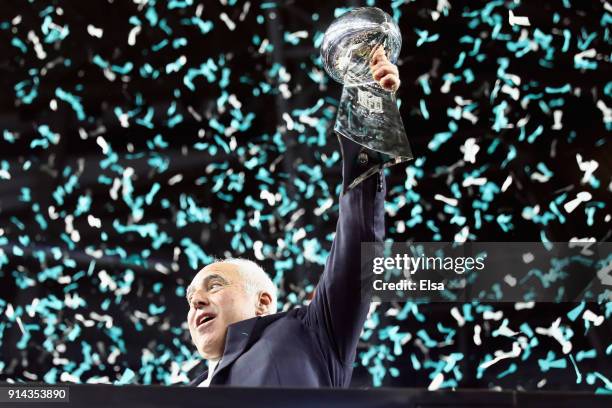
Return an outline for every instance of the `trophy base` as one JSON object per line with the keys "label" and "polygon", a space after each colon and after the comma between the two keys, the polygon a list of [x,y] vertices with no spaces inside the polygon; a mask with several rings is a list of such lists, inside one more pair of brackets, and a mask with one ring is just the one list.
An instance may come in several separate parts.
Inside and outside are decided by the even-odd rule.
{"label": "trophy base", "polygon": [[363,173],[354,179],[351,183],[347,188],[346,191],[350,190],[363,181],[369,177],[377,173],[384,168],[393,166],[393,165],[401,163],[410,160],[410,158],[400,157],[396,157],[394,158],[390,158],[389,160],[379,164],[377,164],[371,167]]}

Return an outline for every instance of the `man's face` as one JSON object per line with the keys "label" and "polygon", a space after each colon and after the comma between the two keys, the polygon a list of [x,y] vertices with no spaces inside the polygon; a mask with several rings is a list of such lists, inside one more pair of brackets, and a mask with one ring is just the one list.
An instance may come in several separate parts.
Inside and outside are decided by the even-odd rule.
{"label": "man's face", "polygon": [[189,286],[187,292],[187,297],[189,302],[188,323],[192,340],[203,358],[208,359],[220,358],[223,354],[228,325],[256,316],[256,297],[247,293],[236,265],[220,262],[207,266],[196,275]]}

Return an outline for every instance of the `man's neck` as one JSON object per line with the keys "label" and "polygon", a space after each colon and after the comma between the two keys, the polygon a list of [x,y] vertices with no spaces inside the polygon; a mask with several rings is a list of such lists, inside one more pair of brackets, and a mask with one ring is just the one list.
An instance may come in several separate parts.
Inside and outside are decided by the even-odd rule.
{"label": "man's neck", "polygon": [[212,364],[214,364],[218,363],[221,358],[222,357],[215,357],[217,358],[212,358],[206,359],[207,362],[209,366]]}

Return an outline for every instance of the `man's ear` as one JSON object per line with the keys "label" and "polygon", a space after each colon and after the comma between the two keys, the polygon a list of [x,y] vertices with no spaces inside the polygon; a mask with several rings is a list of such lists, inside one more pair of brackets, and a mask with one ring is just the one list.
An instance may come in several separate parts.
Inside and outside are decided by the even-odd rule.
{"label": "man's ear", "polygon": [[271,295],[267,292],[264,291],[260,292],[258,296],[258,300],[256,308],[256,315],[259,316],[266,315],[270,313],[270,307],[272,302],[272,298]]}

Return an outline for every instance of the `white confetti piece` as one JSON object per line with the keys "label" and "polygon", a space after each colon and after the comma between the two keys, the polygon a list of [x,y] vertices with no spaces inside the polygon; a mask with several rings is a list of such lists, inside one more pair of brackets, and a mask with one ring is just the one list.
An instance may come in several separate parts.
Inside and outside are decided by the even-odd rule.
{"label": "white confetti piece", "polygon": [[516,302],[514,305],[515,310],[519,311],[520,310],[533,309],[535,305],[535,302],[533,301],[529,301],[531,302]]}
{"label": "white confetti piece", "polygon": [[[586,59],[589,58],[595,58],[597,55],[597,51],[594,49],[589,49],[574,55],[574,61],[575,65],[580,66],[581,66],[587,63]],[[597,105],[599,108],[599,103]]]}
{"label": "white confetti piece", "polygon": [[8,303],[5,310],[5,314],[8,319],[12,319],[14,316],[14,309],[12,305],[12,304]]}
{"label": "white confetti piece", "polygon": [[512,10],[509,10],[509,24],[512,26],[516,25],[523,26],[530,26],[530,23],[528,17],[520,16],[515,16]]}
{"label": "white confetti piece", "polygon": [[117,289],[117,285],[115,281],[110,277],[106,271],[107,270],[100,270],[98,273],[98,277],[100,280],[100,287],[103,288],[107,287],[112,291],[116,290]]}
{"label": "white confetti piece", "polygon": [[237,109],[241,109],[242,108],[242,104],[237,98],[235,94],[230,94],[229,98],[228,96],[228,101],[233,107]]}
{"label": "white confetti piece", "polygon": [[612,261],[605,266],[597,272],[597,276],[603,285],[610,286],[612,286]]}
{"label": "white confetti piece", "polygon": [[72,280],[70,276],[61,276],[56,280],[61,284],[69,284],[71,281]]}
{"label": "white confetti piece", "polygon": [[269,40],[266,38],[264,39],[263,39],[258,50],[259,53],[262,54],[265,52],[269,44]]}
{"label": "white confetti piece", "polygon": [[118,348],[114,348],[112,352],[108,355],[107,360],[109,363],[110,364],[115,364],[116,362],[116,358],[120,355],[120,351]]}
{"label": "white confetti piece", "polygon": [[130,31],[128,35],[128,45],[133,46],[136,44],[136,38],[137,36],[140,32],[142,28],[141,26],[134,26]]}
{"label": "white confetti piece", "polygon": [[462,118],[463,118],[469,121],[473,124],[476,124],[478,121],[478,117],[474,115],[471,111],[465,110],[463,110],[462,113]]}
{"label": "white confetti piece", "polygon": [[[91,327],[95,326],[96,322],[94,320],[90,319],[86,319],[82,314],[78,313],[75,315],[76,319],[80,321],[84,327]],[[64,351],[65,349],[65,344],[64,346]]]}
{"label": "white confetti piece", "polygon": [[592,322],[595,326],[599,326],[603,323],[604,319],[604,315],[597,315],[593,312],[590,310],[585,310],[583,314],[583,319]]}
{"label": "white confetti piece", "polygon": [[74,230],[73,226],[73,222],[74,216],[70,214],[64,218],[65,226],[65,231],[69,234]]}
{"label": "white confetti piece", "polygon": [[28,40],[34,44],[34,48],[37,58],[41,59],[42,60],[46,58],[47,56],[40,42],[40,41],[34,32],[35,31],[29,31],[27,36]]}
{"label": "white confetti piece", "polygon": [[75,309],[83,305],[83,300],[79,295],[75,293],[76,294],[66,294],[64,298],[64,303],[67,307],[71,309]]}
{"label": "white confetti piece", "polygon": [[516,75],[510,73],[506,73],[505,77],[509,79],[517,86],[521,84],[521,78],[517,75]]}
{"label": "white confetti piece", "polygon": [[88,215],[87,220],[89,225],[94,228],[101,228],[101,221],[100,219],[95,217],[92,215]]}
{"label": "white confetti piece", "polygon": [[18,315],[15,319],[21,332],[25,334],[26,332],[21,319]]}
{"label": "white confetti piece", "polygon": [[[116,79],[116,74],[108,68],[105,68],[103,71],[104,76],[110,81],[112,82],[113,81]],[[126,126],[123,127],[128,127],[129,125],[129,123],[128,122]],[[125,115],[126,117],[128,116],[126,115]],[[121,118],[120,119],[121,121]]]}
{"label": "white confetti piece", "polygon": [[590,181],[595,170],[599,167],[599,163],[595,160],[591,160],[587,161],[582,158],[581,154],[577,153],[576,156],[577,163],[579,168],[584,174],[581,180],[581,183],[584,184]]}
{"label": "white confetti piece", "polygon": [[456,306],[451,309],[451,314],[457,321],[459,327],[463,327],[465,324],[465,320],[459,311],[459,310]]}
{"label": "white confetti piece", "polygon": [[583,249],[579,252],[583,255],[587,256],[591,256],[595,253],[591,250],[589,248],[594,245],[597,241],[595,237],[588,237],[582,238],[572,237],[569,241],[568,247],[571,248],[577,247],[581,247]]}
{"label": "white confetti piece", "polygon": [[500,336],[509,337],[513,337],[519,334],[519,333],[512,330],[508,327],[508,323],[509,323],[508,319],[505,319],[498,329],[496,329],[493,333],[493,337]]}
{"label": "white confetti piece", "polygon": [[101,38],[102,38],[103,34],[103,29],[99,28],[98,28],[90,24],[88,24],[87,29],[88,34],[92,36],[92,37]]}
{"label": "white confetti piece", "polygon": [[184,383],[189,381],[189,379],[185,373],[181,372],[181,368],[177,362],[173,361],[171,364],[171,370],[169,382],[172,384]]}
{"label": "white confetti piece", "polygon": [[[80,377],[78,377],[65,371],[61,373],[60,377],[60,381],[62,382],[79,383],[81,382],[79,378]],[[68,361],[69,360],[66,360],[66,364]]]}
{"label": "white confetti piece", "polygon": [[535,171],[537,172],[533,172],[530,177],[531,179],[539,182],[544,183],[548,182],[550,180],[551,176],[542,174],[542,173]]}
{"label": "white confetti piece", "polygon": [[332,207],[334,200],[330,197],[327,198],[321,205],[314,210],[315,215],[319,216],[321,215],[327,210]]}
{"label": "white confetti piece", "polygon": [[278,86],[279,90],[284,99],[288,99],[291,98],[292,94],[289,90],[289,88],[287,84],[285,83],[283,83]]}
{"label": "white confetti piece", "polygon": [[236,28],[236,24],[231,20],[225,12],[224,12],[219,15],[220,19],[226,24],[228,28],[232,31]]}
{"label": "white confetti piece", "polygon": [[116,177],[113,181],[113,183],[111,188],[109,191],[110,196],[113,200],[117,200],[118,198],[118,193],[119,189],[121,186],[121,180],[117,178]]}
{"label": "white confetti piece", "polygon": [[309,37],[308,31],[304,30],[300,30],[290,34],[290,35],[298,38],[305,39]]}
{"label": "white confetti piece", "polygon": [[98,136],[96,139],[96,143],[101,147],[102,151],[102,153],[106,155],[108,153],[109,147],[106,141],[102,136]]}
{"label": "white confetti piece", "polygon": [[92,377],[87,379],[86,382],[88,384],[111,384],[111,382],[108,376],[103,376],[99,377]]}
{"label": "white confetti piece", "polygon": [[435,200],[438,200],[443,202],[451,206],[457,206],[458,202],[458,200],[453,198],[449,198],[444,196],[440,194],[436,194],[434,197]]}
{"label": "white confetti piece", "polygon": [[519,99],[520,93],[519,89],[515,87],[512,87],[506,84],[504,84],[501,89],[502,92],[507,94],[511,96],[512,99],[517,100]]}
{"label": "white confetti piece", "polygon": [[564,204],[564,208],[567,213],[571,213],[572,212],[577,208],[580,203],[589,201],[592,197],[591,193],[585,191],[577,194],[576,198]]}
{"label": "white confetti piece", "polygon": [[304,228],[300,228],[293,234],[292,241],[294,243],[296,243],[300,240],[306,237],[306,232]]}
{"label": "white confetti piece", "polygon": [[612,122],[612,109],[608,108],[604,102],[602,101],[604,100],[598,100],[596,106],[601,110],[604,117],[603,119],[605,123]]}
{"label": "white confetti piece", "polygon": [[465,179],[464,179],[461,186],[465,187],[472,186],[472,185],[479,186],[486,184],[487,180],[487,178],[483,177],[473,178],[475,177],[469,177]]}
{"label": "white confetti piece", "polygon": [[454,78],[454,75],[450,73],[449,73],[446,80],[445,81],[440,89],[440,92],[443,93],[448,93],[450,90],[451,85]]}
{"label": "white confetti piece", "polygon": [[501,190],[503,192],[505,192],[511,184],[513,180],[512,178],[513,177],[509,175],[505,180],[502,185]]}
{"label": "white confetti piece", "polygon": [[523,262],[527,264],[528,263],[532,262],[535,258],[533,254],[531,253],[525,253],[522,258]]}
{"label": "white confetti piece", "polygon": [[104,254],[102,250],[100,249],[93,249],[89,247],[85,249],[85,252],[89,255],[97,259],[101,258]]}
{"label": "white confetti piece", "polygon": [[171,64],[166,65],[166,72],[167,74],[180,71],[181,68],[187,63],[187,59],[185,55],[181,55],[174,63],[169,63]]}
{"label": "white confetti piece", "polygon": [[479,324],[475,325],[474,330],[473,340],[475,344],[479,346],[482,344],[481,335],[481,328]]}
{"label": "white confetti piece", "polygon": [[486,362],[482,363],[478,368],[485,369],[491,366],[504,359],[513,358],[519,357],[522,351],[519,342],[513,342],[512,346],[512,350],[508,352],[504,352],[500,350],[494,352],[495,358]]}
{"label": "white confetti piece", "polygon": [[493,311],[486,310],[483,314],[483,318],[486,320],[493,320],[497,321],[502,319],[503,317],[503,311],[491,312]]}
{"label": "white confetti piece", "polygon": [[299,121],[312,127],[316,127],[320,120],[321,119],[317,118],[305,115],[306,114],[301,114],[298,119],[299,119]]}
{"label": "white confetti piece", "polygon": [[504,278],[504,280],[509,286],[514,287],[515,287],[517,283],[517,279],[514,276],[510,275],[506,275]]}
{"label": "white confetti piece", "polygon": [[464,154],[464,161],[471,163],[476,163],[476,155],[480,149],[479,145],[476,142],[476,138],[468,138],[465,142],[461,149]]}
{"label": "white confetti piece", "polygon": [[469,235],[469,226],[465,225],[456,235],[455,233],[454,240],[456,242],[465,242],[467,239]]}
{"label": "white confetti piece", "polygon": [[552,128],[554,130],[559,130],[563,128],[561,121],[563,115],[563,111],[559,110],[555,110],[553,113],[554,122]]}
{"label": "white confetti piece", "polygon": [[106,328],[110,328],[113,327],[113,319],[111,316],[107,315],[100,315],[95,312],[90,312],[90,317],[95,320],[100,322],[104,322]]}
{"label": "white confetti piece", "polygon": [[434,378],[428,387],[428,391],[433,391],[439,389],[440,385],[443,383],[444,379],[444,377],[442,373],[440,371]]}
{"label": "white confetti piece", "polygon": [[562,352],[567,355],[572,349],[572,344],[570,341],[566,340],[560,328],[561,318],[557,318],[549,328],[538,327],[535,329],[536,333],[549,336],[553,338],[559,342],[562,347]]}
{"label": "white confetti piece", "polygon": [[401,345],[403,346],[407,344],[412,338],[412,335],[410,333],[406,333],[402,338],[400,341]]}
{"label": "white confetti piece", "polygon": [[54,206],[49,206],[47,210],[48,210],[48,214],[50,219],[55,220],[59,218],[59,215],[56,210]]}
{"label": "white confetti piece", "polygon": [[168,275],[170,272],[169,268],[168,268],[164,265],[160,263],[155,263],[154,265],[154,269],[159,272],[163,274]]}
{"label": "white confetti piece", "polygon": [[294,122],[290,115],[287,113],[285,111],[282,115],[283,120],[286,122],[288,131],[289,130],[293,130],[294,128]]}
{"label": "white confetti piece", "polygon": [[263,242],[258,240],[254,242],[253,247],[254,254],[256,259],[261,261],[265,259],[265,256],[264,256],[262,251],[263,247]]}
{"label": "white confetti piece", "polygon": [[183,175],[179,173],[171,177],[168,181],[168,185],[172,186],[182,181],[183,179]]}
{"label": "white confetti piece", "polygon": [[38,306],[40,302],[40,299],[38,298],[34,298],[31,303],[30,306],[31,307],[26,308],[28,316],[32,318],[34,317],[37,311]]}
{"label": "white confetti piece", "polygon": [[241,13],[239,17],[239,21],[244,21],[244,20],[250,9],[251,3],[248,1],[244,3],[242,12]]}
{"label": "white confetti piece", "polygon": [[399,309],[395,307],[391,307],[385,312],[385,316],[395,317],[396,316],[399,314]]}

